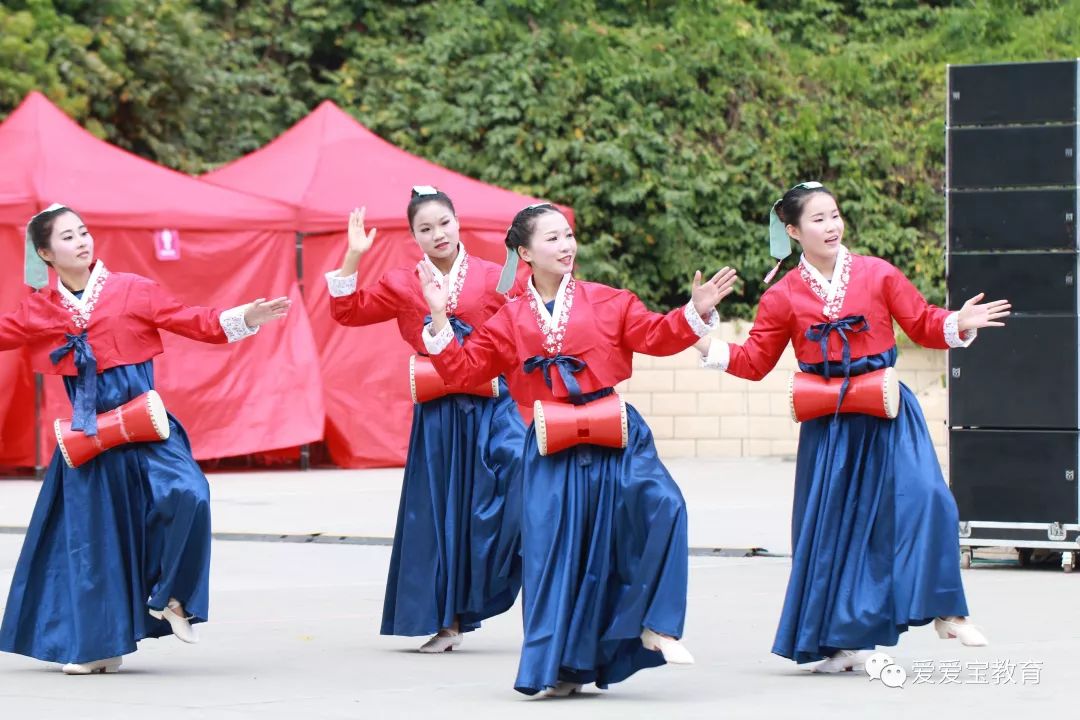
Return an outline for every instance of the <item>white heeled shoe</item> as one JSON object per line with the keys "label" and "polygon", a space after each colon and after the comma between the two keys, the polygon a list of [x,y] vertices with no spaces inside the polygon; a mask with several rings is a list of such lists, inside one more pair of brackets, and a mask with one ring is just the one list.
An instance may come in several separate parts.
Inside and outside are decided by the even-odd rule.
{"label": "white heeled shoe", "polygon": [[166,610],[148,609],[149,614],[156,619],[160,620],[164,619],[168,622],[174,635],[180,640],[186,643],[193,644],[198,643],[199,638],[189,621],[193,616],[181,616],[172,610],[181,607],[180,602],[174,598],[170,598]]}
{"label": "white heeled shoe", "polygon": [[935,618],[934,628],[941,639],[959,639],[962,645],[974,647],[983,647],[988,645],[988,640],[982,632],[965,618],[962,622],[941,618]]}
{"label": "white heeled shoe", "polygon": [[864,666],[866,661],[873,653],[869,650],[858,650],[842,649],[830,657],[815,665],[811,672],[816,673],[829,674],[850,671],[854,671],[857,667]]}
{"label": "white heeled shoe", "polygon": [[459,632],[450,635],[436,634],[426,642],[419,648],[419,652],[424,653],[439,653],[451,651],[462,643],[463,638],[463,634]]}
{"label": "white heeled shoe", "polygon": [[580,693],[583,685],[565,681],[558,681],[556,685],[547,689],[542,693],[543,697],[567,697],[573,694]]}
{"label": "white heeled shoe", "polygon": [[667,663],[685,665],[694,664],[693,656],[679,640],[661,635],[646,627],[640,635],[643,646],[648,650],[660,652]]}
{"label": "white heeled shoe", "polygon": [[122,657],[114,657],[83,663],[67,663],[62,668],[63,673],[69,675],[87,675],[95,673],[114,673],[118,672],[122,663]]}

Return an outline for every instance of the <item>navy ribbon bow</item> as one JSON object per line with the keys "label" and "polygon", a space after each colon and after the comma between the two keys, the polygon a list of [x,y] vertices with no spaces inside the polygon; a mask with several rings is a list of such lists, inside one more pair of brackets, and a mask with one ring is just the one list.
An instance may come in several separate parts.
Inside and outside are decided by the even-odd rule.
{"label": "navy ribbon bow", "polygon": [[841,388],[834,417],[837,417],[850,383],[851,357],[850,345],[847,333],[860,333],[869,331],[869,324],[863,315],[852,315],[833,321],[812,325],[806,332],[807,339],[820,344],[823,361],[824,376],[827,380],[831,378],[828,350],[829,336],[834,332],[839,335],[842,346],[842,354],[841,367],[844,379]]}
{"label": "navy ribbon bow", "polygon": [[73,414],[71,429],[82,431],[88,436],[97,435],[97,415],[96,411],[97,389],[97,360],[87,339],[87,334],[84,330],[80,335],[65,334],[68,342],[50,352],[49,357],[54,365],[59,363],[61,359],[69,353],[74,352],[74,362],[78,372],[75,397],[73,404]]}
{"label": "navy ribbon bow", "polygon": [[[464,343],[464,339],[475,330],[471,325],[455,316],[449,316],[448,320],[455,337],[460,346]],[[426,327],[432,320],[431,315],[426,315],[422,324]]]}
{"label": "navy ribbon bow", "polygon": [[525,360],[524,371],[530,373],[538,369],[542,372],[546,386],[552,390],[551,369],[553,365],[558,371],[570,395],[571,401],[581,397],[581,389],[574,375],[579,372],[587,366],[585,362],[575,356],[560,355],[549,357],[538,355]]}

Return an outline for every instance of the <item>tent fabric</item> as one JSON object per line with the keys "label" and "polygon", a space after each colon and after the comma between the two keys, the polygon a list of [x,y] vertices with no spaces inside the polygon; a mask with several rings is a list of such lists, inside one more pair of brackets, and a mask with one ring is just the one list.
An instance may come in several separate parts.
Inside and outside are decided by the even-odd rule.
{"label": "tent fabric", "polygon": [[56,201],[78,209],[92,227],[202,229],[221,231],[256,229],[291,230],[294,211],[287,205],[219,187],[158,165],[94,137],[38,92],[31,92],[0,126],[0,156],[4,159],[0,175],[0,224],[24,226],[30,215]]}
{"label": "tent fabric", "polygon": [[[148,162],[93,137],[38,93],[32,93],[0,126],[0,251],[8,261],[0,273],[0,312],[12,310],[30,289],[22,284],[23,233],[30,215],[57,200],[80,212],[94,236],[98,255],[114,271],[132,272],[154,279],[183,302],[227,308],[261,297],[291,296],[297,304],[286,320],[265,326],[256,336],[231,345],[208,346],[164,333],[165,353],[156,360],[156,381],[167,407],[189,430],[196,459],[218,458],[295,446],[322,438],[325,415],[319,359],[296,277],[294,209],[277,202],[218,187]],[[19,351],[0,352],[0,384],[17,388],[16,396],[0,398],[0,463],[23,466],[40,465],[52,449],[52,418],[71,413],[61,384],[54,376],[46,379],[41,434],[44,443],[42,458],[34,458],[34,415],[32,375]],[[180,260],[157,260],[153,232],[162,229],[179,230]]]}
{"label": "tent fabric", "polygon": [[[486,247],[486,255],[504,256],[502,240],[511,219],[520,209],[539,200],[473,179],[406,152],[373,133],[329,100],[322,102],[314,111],[262,148],[203,176],[210,183],[285,202],[297,208],[295,230],[306,233],[343,231],[348,212],[361,205],[367,206],[366,222],[381,229],[399,228],[408,230],[405,211],[413,185],[432,185],[451,196],[462,226],[474,231],[485,230],[498,234],[498,242]],[[572,218],[570,208],[561,208]]]}
{"label": "tent fabric", "polygon": [[[0,394],[0,466],[33,466],[34,430],[33,426],[35,397],[34,375],[30,367],[28,353],[23,350],[0,352],[0,386],[3,390]],[[21,282],[21,259],[24,241],[23,236],[12,228],[0,226],[0,257],[8,259],[2,272],[4,279],[0,284],[0,312],[14,309],[31,290]]]}
{"label": "tent fabric", "polygon": [[[307,234],[303,241],[303,271],[305,299],[321,357],[327,417],[326,444],[334,463],[346,467],[400,466],[404,463],[412,411],[408,385],[408,358],[412,350],[402,341],[393,322],[360,328],[338,326],[331,317],[324,273],[340,266],[346,245],[345,227],[350,210],[365,205],[367,225],[379,229],[374,245],[360,264],[358,283],[360,288],[373,284],[389,269],[415,264],[422,257],[408,229],[405,211],[413,185],[434,185],[452,198],[461,224],[461,238],[469,252],[500,264],[505,259],[504,233],[518,210],[539,200],[475,180],[412,155],[383,140],[328,100],[268,145],[203,177],[210,182],[297,206],[294,229]],[[572,221],[572,211],[562,208]]]}

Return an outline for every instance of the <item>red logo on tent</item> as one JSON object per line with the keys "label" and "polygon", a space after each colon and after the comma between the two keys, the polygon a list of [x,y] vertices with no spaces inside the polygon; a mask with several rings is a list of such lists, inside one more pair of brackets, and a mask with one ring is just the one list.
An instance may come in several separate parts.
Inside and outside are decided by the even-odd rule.
{"label": "red logo on tent", "polygon": [[163,229],[155,231],[154,235],[156,256],[158,260],[180,260],[180,237],[178,230]]}

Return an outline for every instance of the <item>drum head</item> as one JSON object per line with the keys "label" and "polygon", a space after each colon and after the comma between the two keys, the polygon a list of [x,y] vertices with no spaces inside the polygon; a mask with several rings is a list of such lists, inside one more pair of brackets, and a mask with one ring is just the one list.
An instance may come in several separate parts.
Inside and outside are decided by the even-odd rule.
{"label": "drum head", "polygon": [[796,411],[794,399],[794,389],[796,377],[796,373],[792,372],[789,377],[788,382],[788,390],[789,410],[792,420],[797,423],[800,421]]}
{"label": "drum head", "polygon": [[66,464],[70,469],[75,467],[70,457],[66,446],[64,442],[64,428],[61,419],[55,419],[53,428],[57,443],[57,445]]}
{"label": "drum head", "polygon": [[161,440],[165,440],[169,438],[171,430],[168,415],[160,395],[154,389],[147,392],[147,409],[150,415],[151,421]]}
{"label": "drum head", "polygon": [[885,411],[887,419],[895,419],[899,412],[901,397],[899,387],[899,381],[897,372],[895,368],[891,367],[886,369],[883,385]]}
{"label": "drum head", "polygon": [[616,396],[619,397],[620,412],[621,430],[622,438],[621,447],[625,449],[628,445],[629,436],[628,427],[628,418],[625,400],[619,395]]}
{"label": "drum head", "polygon": [[546,420],[544,415],[542,402],[535,399],[533,407],[533,423],[536,434],[539,454],[542,456],[547,456],[547,441]]}
{"label": "drum head", "polygon": [[416,384],[416,354],[410,356],[409,361],[409,376],[411,397],[414,404],[418,403]]}

